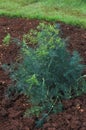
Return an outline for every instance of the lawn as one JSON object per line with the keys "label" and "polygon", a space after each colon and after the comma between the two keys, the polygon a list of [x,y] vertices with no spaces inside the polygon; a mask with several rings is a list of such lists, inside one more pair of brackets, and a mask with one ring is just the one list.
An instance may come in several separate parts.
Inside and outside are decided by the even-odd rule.
{"label": "lawn", "polygon": [[78,0],[78,3],[77,0],[17,0],[19,1],[15,0],[0,0],[0,15],[3,16],[16,17],[20,17],[34,19],[42,19],[51,21],[53,20],[58,21],[56,20],[62,21],[66,23],[71,23],[69,24],[77,25],[82,27],[86,27],[86,4],[85,0]]}

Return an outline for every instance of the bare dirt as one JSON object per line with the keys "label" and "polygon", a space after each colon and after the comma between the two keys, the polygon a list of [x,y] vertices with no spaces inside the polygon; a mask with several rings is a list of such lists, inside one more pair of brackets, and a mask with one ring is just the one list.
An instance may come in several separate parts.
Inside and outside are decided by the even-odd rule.
{"label": "bare dirt", "polygon": [[[9,85],[11,81],[8,75],[2,70],[1,65],[3,63],[7,63],[9,66],[11,62],[16,60],[16,57],[18,53],[19,48],[13,44],[8,47],[3,46],[2,41],[5,36],[9,33],[12,35],[10,36],[17,38],[22,39],[22,35],[26,33],[31,29],[36,27],[39,23],[41,21],[35,20],[30,20],[18,18],[12,18],[0,17],[0,130],[38,130],[34,127],[35,125],[35,118],[25,118],[24,115],[26,108],[29,108],[29,105],[26,100],[25,96],[21,95],[16,98],[9,100],[5,97],[5,92]],[[86,94],[76,98],[69,100],[63,101],[64,106],[64,110],[62,113],[51,115],[41,129],[40,127],[39,130],[86,130]],[[83,58],[83,63],[86,64],[86,29],[81,29],[81,28],[65,24],[60,22],[61,26],[62,37],[67,38],[68,38],[68,42],[70,43],[69,48],[72,52],[72,50],[77,50]],[[85,73],[86,75],[86,72],[84,72]]]}

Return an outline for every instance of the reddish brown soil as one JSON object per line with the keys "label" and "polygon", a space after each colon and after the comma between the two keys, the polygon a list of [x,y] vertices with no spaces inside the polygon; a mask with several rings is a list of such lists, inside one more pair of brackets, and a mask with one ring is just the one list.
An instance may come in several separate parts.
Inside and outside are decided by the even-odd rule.
{"label": "reddish brown soil", "polygon": [[[5,96],[5,92],[11,81],[10,80],[8,75],[4,73],[4,72],[0,66],[0,130],[36,130],[36,128],[34,128],[35,123],[35,119],[33,118],[24,118],[24,110],[25,112],[26,108],[29,108],[29,104],[27,104],[26,99],[23,95],[20,96],[16,98],[9,100]],[[57,115],[51,115],[44,125],[43,128],[38,129],[41,130],[86,130],[86,95],[84,95],[82,96],[68,101],[63,101],[64,107],[64,112],[61,113]],[[31,20],[21,19],[17,18],[13,19],[2,17],[0,19],[0,65],[3,63],[11,64],[11,61],[15,60],[18,53],[18,47],[14,45],[11,45],[7,48],[2,45],[2,40],[7,33],[10,33],[12,37],[16,37],[20,39],[22,39],[22,35],[27,32],[32,28],[35,28],[39,23],[39,21],[37,20]],[[83,63],[84,62],[86,65],[86,30],[84,29],[80,29],[80,28],[69,25],[68,25],[61,23],[62,36],[65,38],[69,38],[70,47],[69,47],[71,51],[74,50],[78,50],[80,54],[84,59]]]}

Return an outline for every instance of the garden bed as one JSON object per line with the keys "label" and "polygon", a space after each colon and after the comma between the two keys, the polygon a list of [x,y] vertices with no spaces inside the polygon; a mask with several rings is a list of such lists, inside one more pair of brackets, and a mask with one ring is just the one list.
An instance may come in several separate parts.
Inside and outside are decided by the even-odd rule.
{"label": "garden bed", "polygon": [[[24,113],[27,107],[28,108],[30,106],[26,101],[26,100],[25,96],[21,95],[16,98],[9,101],[5,96],[5,92],[11,81],[9,78],[9,75],[5,73],[4,72],[0,66],[0,130],[36,130],[35,125],[35,117],[31,118],[24,118]],[[64,112],[60,113],[57,115],[51,115],[44,125],[42,129],[41,127],[40,130],[85,130],[86,128],[86,95],[82,95],[84,96],[79,97],[69,100],[63,101],[64,107]],[[1,17],[0,20],[0,65],[3,63],[7,63],[9,66],[12,61],[15,61],[18,53],[19,48],[13,44],[8,47],[3,46],[2,42],[4,37],[9,33],[10,33],[13,38],[18,38],[22,40],[22,38],[23,34],[27,33],[29,30],[33,28],[33,29],[38,25],[40,21],[36,20],[30,20],[18,18],[12,18]],[[83,29],[73,26],[62,23],[59,22],[61,26],[61,34],[63,38],[68,38],[68,42],[70,51],[75,50],[77,50],[83,58],[83,63],[85,63],[86,65],[86,29]],[[86,74],[86,70],[84,73]]]}

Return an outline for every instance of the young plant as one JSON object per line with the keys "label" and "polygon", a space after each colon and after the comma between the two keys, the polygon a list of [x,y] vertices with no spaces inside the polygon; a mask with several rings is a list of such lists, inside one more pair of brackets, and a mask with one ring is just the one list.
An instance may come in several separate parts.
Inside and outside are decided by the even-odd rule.
{"label": "young plant", "polygon": [[11,43],[10,42],[11,37],[9,33],[4,37],[3,42],[3,44],[7,46]]}
{"label": "young plant", "polygon": [[[62,102],[60,102],[64,99],[69,99],[78,96],[83,93],[86,93],[86,83],[82,74],[83,71],[85,66],[80,63],[81,59],[78,53],[79,52],[74,51],[71,56],[71,54],[67,49],[65,41],[61,38],[60,37],[59,30],[59,26],[57,25],[51,25],[49,24],[47,25],[43,23],[38,26],[36,30],[32,30],[27,34],[24,36],[23,43],[20,44],[21,48],[20,53],[22,57],[22,61],[14,63],[14,64],[9,67],[10,72],[10,76],[13,82],[13,83],[9,88],[9,92],[10,96],[12,91],[15,91],[15,93],[19,93],[22,94],[22,93],[28,97],[28,101],[32,104],[32,108],[27,112],[31,115],[31,113],[37,115],[37,116],[41,113],[45,113],[42,118],[37,123],[37,127],[44,122],[43,120],[52,112],[58,112],[62,111],[63,107]],[[25,40],[28,36],[30,38],[29,43]],[[28,46],[30,42],[30,44],[34,47]],[[3,67],[6,68],[6,67],[7,66]]]}

